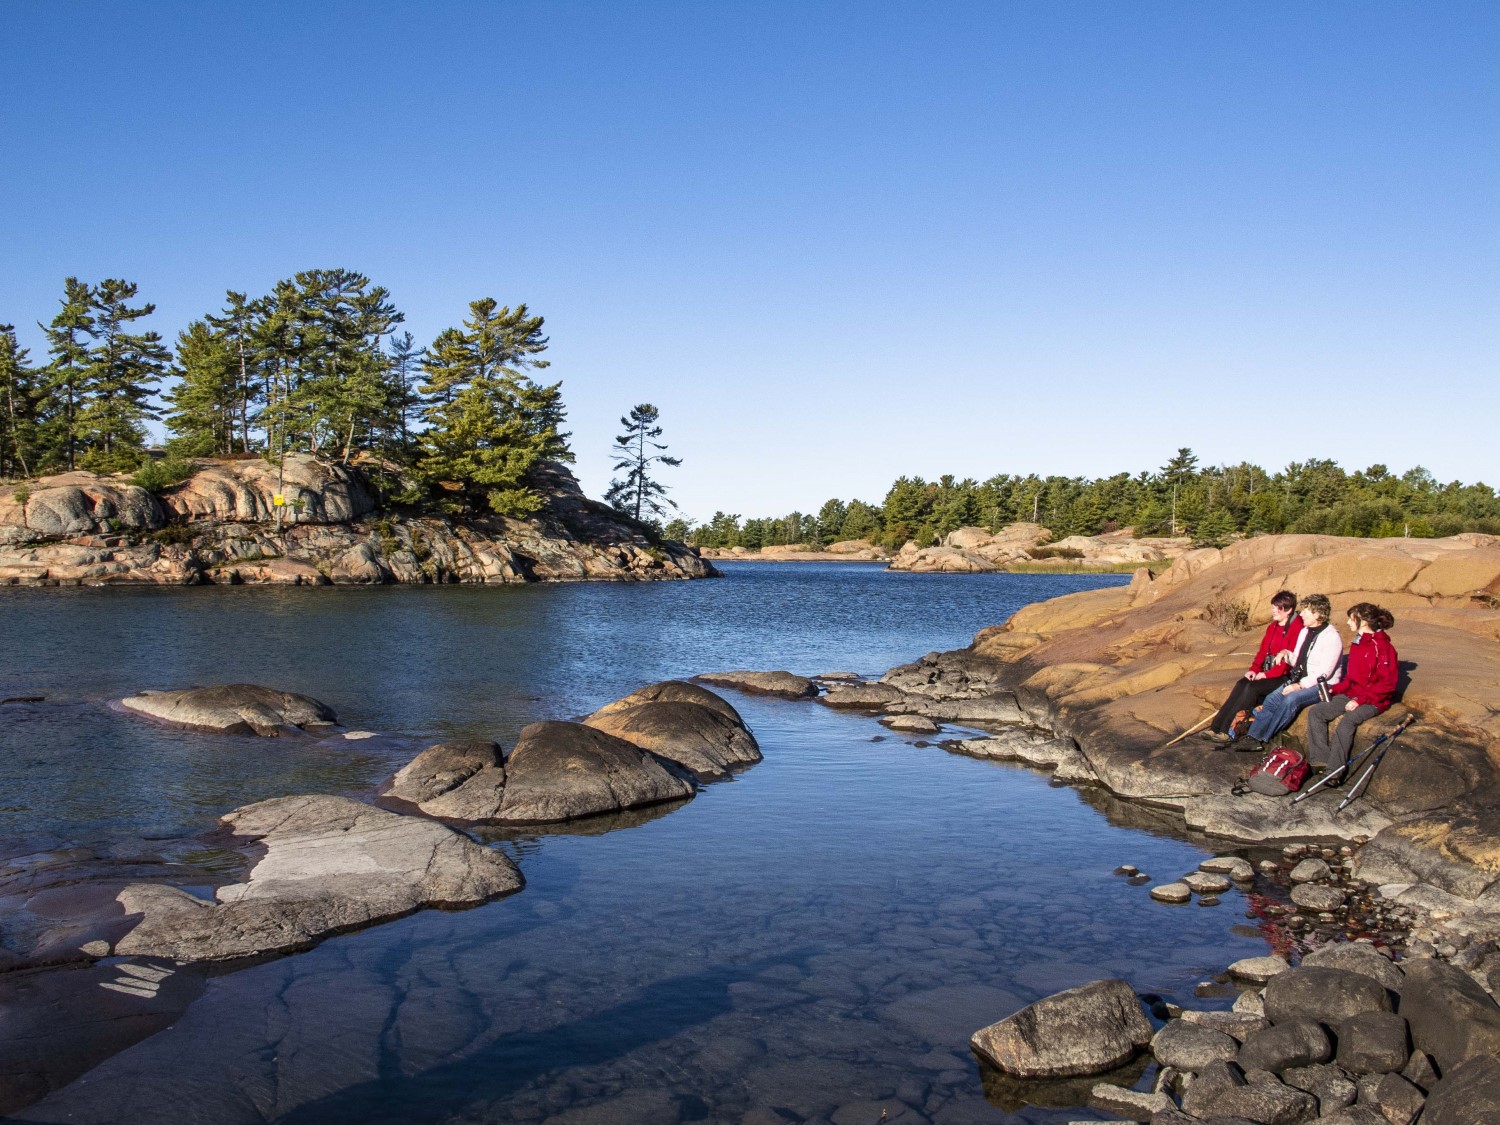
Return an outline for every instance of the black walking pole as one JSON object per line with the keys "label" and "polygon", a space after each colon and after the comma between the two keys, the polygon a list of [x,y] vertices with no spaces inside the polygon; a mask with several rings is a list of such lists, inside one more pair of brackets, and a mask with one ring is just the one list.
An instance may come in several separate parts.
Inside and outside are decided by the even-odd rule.
{"label": "black walking pole", "polygon": [[1369,763],[1355,781],[1348,794],[1337,807],[1336,811],[1342,811],[1359,796],[1393,742],[1394,738],[1407,728],[1413,720],[1413,716],[1408,715],[1399,725],[1380,740],[1386,744]]}
{"label": "black walking pole", "polygon": [[1329,771],[1314,784],[1304,789],[1294,796],[1293,803],[1299,802],[1327,786],[1332,785],[1347,773],[1358,771],[1381,746],[1405,728],[1412,720],[1412,716],[1408,715],[1397,728],[1382,735],[1354,760],[1348,761]]}

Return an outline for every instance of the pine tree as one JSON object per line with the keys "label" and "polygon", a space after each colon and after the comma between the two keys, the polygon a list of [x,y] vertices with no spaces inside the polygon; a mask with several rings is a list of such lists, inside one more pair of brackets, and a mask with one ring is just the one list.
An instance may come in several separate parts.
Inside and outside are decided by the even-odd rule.
{"label": "pine tree", "polygon": [[232,351],[237,368],[236,391],[241,450],[248,453],[251,448],[251,408],[262,393],[257,381],[255,332],[258,319],[265,313],[263,300],[249,301],[244,293],[228,290],[226,294],[226,302],[221,314],[205,316],[206,322],[226,343]]}
{"label": "pine tree", "polygon": [[44,430],[44,440],[48,447],[45,455],[50,463],[62,463],[69,470],[75,469],[83,432],[78,418],[87,399],[89,367],[88,341],[93,329],[91,287],[75,278],[66,278],[62,308],[48,326],[42,326],[47,336],[51,361],[46,371],[44,392],[49,401],[49,421]]}
{"label": "pine tree", "polygon": [[156,311],[151,303],[133,307],[128,303],[137,295],[138,285],[119,279],[106,279],[91,291],[92,324],[88,332],[94,342],[88,350],[87,399],[79,415],[90,447],[84,461],[88,467],[111,472],[136,466],[142,457],[146,433],[143,422],[159,417],[150,400],[170,361],[170,354],[157,331],[131,332],[132,323]]}
{"label": "pine tree", "polygon": [[664,455],[666,445],[657,441],[664,431],[657,423],[659,412],[652,404],[638,404],[620,422],[626,431],[616,438],[612,451],[617,460],[612,471],[625,473],[625,478],[612,480],[605,497],[607,503],[639,522],[647,518],[658,518],[665,514],[665,505],[676,509],[676,503],[666,497],[667,488],[652,477],[652,465],[675,467],[681,464],[681,459]]}
{"label": "pine tree", "polygon": [[194,321],[178,338],[174,373],[179,381],[165,397],[169,405],[166,422],[173,437],[168,446],[173,452],[193,457],[233,453],[235,431],[245,404],[242,359],[235,342],[221,334],[204,321]]}
{"label": "pine tree", "polygon": [[13,325],[0,325],[0,476],[27,477],[32,475],[38,452],[37,413],[38,388],[37,373],[28,367],[29,351],[19,346]]}
{"label": "pine tree", "polygon": [[410,444],[410,424],[421,400],[417,392],[416,373],[425,354],[424,350],[416,346],[413,334],[408,331],[399,336],[392,334],[387,346],[388,369],[391,376],[392,413],[396,423],[395,437],[401,449],[406,451]]}

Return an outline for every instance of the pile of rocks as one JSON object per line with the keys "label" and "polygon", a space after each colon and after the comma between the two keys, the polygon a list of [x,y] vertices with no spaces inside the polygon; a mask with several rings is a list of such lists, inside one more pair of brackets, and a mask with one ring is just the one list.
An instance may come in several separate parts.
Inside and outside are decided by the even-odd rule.
{"label": "pile of rocks", "polygon": [[1148,1047],[1157,1067],[1149,1091],[1101,1082],[1089,1092],[1092,1107],[1129,1120],[1175,1125],[1197,1122],[1249,1122],[1258,1125],[1298,1125],[1314,1121],[1353,1125],[1468,1125],[1500,1120],[1500,1008],[1463,970],[1435,958],[1416,958],[1397,965],[1366,943],[1324,946],[1293,969],[1280,957],[1252,958],[1229,967],[1244,989],[1230,1011],[1199,1011],[1158,1003],[1153,1008],[1166,1022],[1154,1032],[1139,998],[1123,980],[1099,981],[1046,998],[975,1034],[971,1046],[983,1061],[1019,1078],[1055,1078],[1107,1073]]}

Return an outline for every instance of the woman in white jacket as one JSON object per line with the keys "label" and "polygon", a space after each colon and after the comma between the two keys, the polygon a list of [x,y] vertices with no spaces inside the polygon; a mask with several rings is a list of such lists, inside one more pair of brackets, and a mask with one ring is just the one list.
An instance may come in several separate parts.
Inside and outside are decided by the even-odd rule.
{"label": "woman in white jacket", "polygon": [[1294,652],[1278,654],[1278,658],[1284,657],[1293,665],[1287,683],[1264,700],[1249,731],[1247,750],[1263,750],[1265,743],[1290,726],[1303,708],[1319,701],[1319,682],[1333,679],[1343,651],[1342,641],[1337,630],[1328,626],[1331,609],[1330,600],[1323,594],[1310,594],[1301,599],[1299,611],[1304,623]]}

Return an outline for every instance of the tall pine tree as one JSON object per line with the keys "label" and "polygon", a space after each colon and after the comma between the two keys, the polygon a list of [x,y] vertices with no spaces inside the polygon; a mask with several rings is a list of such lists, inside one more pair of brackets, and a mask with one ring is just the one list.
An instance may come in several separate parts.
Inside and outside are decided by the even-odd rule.
{"label": "tall pine tree", "polygon": [[83,461],[87,467],[112,473],[138,464],[143,453],[146,434],[143,422],[159,417],[150,399],[166,370],[171,355],[156,331],[131,332],[134,322],[155,312],[155,305],[130,306],[139,286],[120,279],[106,279],[91,291],[92,323],[87,331],[93,340],[87,354],[86,400],[79,416],[90,448]]}
{"label": "tall pine tree", "polygon": [[639,404],[631,409],[628,416],[619,419],[626,432],[617,437],[613,447],[615,459],[614,472],[625,472],[624,478],[612,480],[605,497],[607,503],[638,521],[658,519],[665,514],[667,505],[676,509],[676,503],[666,497],[667,488],[653,477],[654,465],[674,467],[681,465],[681,459],[664,455],[667,445],[656,440],[662,435],[664,429],[658,424],[659,412],[653,404]]}
{"label": "tall pine tree", "polygon": [[19,346],[14,326],[0,324],[0,477],[30,477],[38,459],[37,409],[40,390],[37,384],[37,373],[28,366],[29,352]]}

